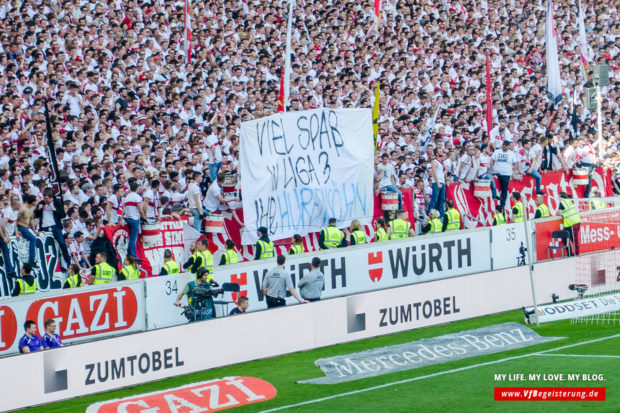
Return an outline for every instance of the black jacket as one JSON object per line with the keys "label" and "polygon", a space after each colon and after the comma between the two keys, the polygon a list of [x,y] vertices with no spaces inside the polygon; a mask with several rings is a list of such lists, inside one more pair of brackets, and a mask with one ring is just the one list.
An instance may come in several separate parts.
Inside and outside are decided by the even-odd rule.
{"label": "black jacket", "polygon": [[[58,228],[62,229],[62,219],[66,217],[65,211],[64,210],[64,206],[63,202],[57,199],[53,199],[53,205],[55,209],[53,213],[55,224]],[[40,230],[42,228],[43,207],[46,205],[44,201],[40,201],[35,209],[34,214],[35,218],[38,218],[40,223]]]}

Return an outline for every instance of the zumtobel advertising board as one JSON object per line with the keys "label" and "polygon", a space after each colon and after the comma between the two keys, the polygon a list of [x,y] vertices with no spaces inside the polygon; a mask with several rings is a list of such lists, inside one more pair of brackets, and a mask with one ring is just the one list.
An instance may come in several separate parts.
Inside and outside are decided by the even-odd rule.
{"label": "zumtobel advertising board", "polygon": [[[523,267],[453,278],[311,303],[252,313],[79,344],[68,347],[0,359],[0,371],[21,374],[0,374],[0,410],[11,410],[105,391],[222,366],[382,335],[504,311],[532,304],[528,267]],[[535,270],[537,288],[545,298],[562,285],[568,285],[575,276],[574,259],[553,262],[555,271]],[[208,342],[208,356],[203,344]]]}

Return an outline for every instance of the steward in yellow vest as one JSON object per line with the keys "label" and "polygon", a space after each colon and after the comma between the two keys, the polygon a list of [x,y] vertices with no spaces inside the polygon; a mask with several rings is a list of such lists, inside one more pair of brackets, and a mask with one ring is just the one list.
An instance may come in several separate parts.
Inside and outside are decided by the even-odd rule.
{"label": "steward in yellow vest", "polygon": [[366,243],[366,233],[362,229],[361,223],[357,220],[353,220],[350,227],[350,245],[358,245]]}
{"label": "steward in yellow vest", "polygon": [[302,235],[296,234],[293,237],[293,243],[290,247],[288,251],[289,255],[297,255],[301,254],[305,252],[305,248],[303,244],[303,240],[301,236]]}
{"label": "steward in yellow vest", "polygon": [[445,204],[446,204],[447,209],[444,215],[443,220],[442,231],[444,232],[460,230],[461,226],[461,216],[459,211],[454,208],[454,204],[453,200],[447,200]]}
{"label": "steward in yellow vest", "polygon": [[493,217],[493,226],[497,226],[506,224],[507,222],[505,214],[501,206],[502,205],[497,205],[496,208],[496,212],[494,216]]}
{"label": "steward in yellow vest", "polygon": [[375,227],[375,242],[385,241],[389,239],[389,235],[385,228],[385,224],[383,218],[377,218],[374,223]]}
{"label": "steward in yellow vest", "polygon": [[69,269],[69,273],[63,285],[63,289],[68,289],[82,287],[82,282],[80,274],[79,276],[80,267],[76,264],[72,264]]}
{"label": "steward in yellow vest", "polygon": [[172,252],[170,249],[166,249],[164,253],[164,263],[162,267],[160,272],[160,276],[169,275],[174,275],[180,273],[180,268],[179,264],[175,261],[172,256]]}
{"label": "steward in yellow vest", "polygon": [[407,211],[399,210],[397,214],[397,218],[389,222],[389,239],[400,239],[414,236],[415,234],[412,228],[410,223],[406,219],[407,215]]}
{"label": "steward in yellow vest", "polygon": [[116,269],[107,263],[107,253],[103,252],[98,252],[95,258],[96,265],[92,267],[91,272],[91,284],[96,285],[109,283],[113,281],[116,274]]}
{"label": "steward in yellow vest", "polygon": [[257,231],[259,238],[255,246],[255,260],[273,258],[275,255],[275,247],[273,242],[269,240],[268,236],[268,229],[265,227],[259,227]]}
{"label": "steward in yellow vest", "polygon": [[220,259],[220,265],[235,264],[239,262],[238,254],[236,250],[236,246],[232,240],[229,239],[225,241],[226,251],[222,255]]}
{"label": "steward in yellow vest", "polygon": [[521,201],[521,194],[517,192],[513,192],[511,198],[513,202],[512,213],[512,222],[515,223],[524,222],[524,213],[525,213],[523,204]]}
{"label": "steward in yellow vest", "polygon": [[12,292],[11,296],[15,297],[18,296],[31,295],[37,292],[38,288],[38,282],[32,274],[32,266],[28,263],[23,263],[21,271],[21,278],[17,279],[15,286]]}
{"label": "steward in yellow vest", "polygon": [[344,232],[336,227],[337,220],[334,218],[330,218],[328,222],[328,226],[322,229],[319,236],[319,245],[321,249],[328,249],[340,247],[346,247],[347,245]]}
{"label": "steward in yellow vest", "polygon": [[536,207],[535,219],[545,218],[550,216],[550,213],[549,209],[545,203],[544,204],[544,199],[542,195],[537,195],[536,199],[537,209]]}

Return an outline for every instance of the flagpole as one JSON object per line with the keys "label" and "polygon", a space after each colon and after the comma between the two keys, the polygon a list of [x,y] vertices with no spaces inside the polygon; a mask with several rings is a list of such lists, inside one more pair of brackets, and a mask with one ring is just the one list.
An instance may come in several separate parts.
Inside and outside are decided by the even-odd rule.
{"label": "flagpole", "polygon": [[283,104],[284,108],[284,113],[286,110],[286,106],[289,100],[290,92],[290,78],[292,70],[291,63],[291,58],[292,48],[291,44],[293,15],[294,7],[297,0],[289,0],[289,13],[287,27],[286,47],[285,51],[284,80],[284,100]]}
{"label": "flagpole", "polygon": [[[46,124],[46,133],[50,162],[50,177],[49,177],[54,195],[55,199],[62,201],[62,193],[61,189],[60,178],[56,156],[55,146],[52,133],[51,122],[49,114],[49,99],[47,96],[44,101],[45,105],[45,110],[44,112]],[[62,211],[64,215],[64,204],[60,201],[59,205],[62,205]]]}

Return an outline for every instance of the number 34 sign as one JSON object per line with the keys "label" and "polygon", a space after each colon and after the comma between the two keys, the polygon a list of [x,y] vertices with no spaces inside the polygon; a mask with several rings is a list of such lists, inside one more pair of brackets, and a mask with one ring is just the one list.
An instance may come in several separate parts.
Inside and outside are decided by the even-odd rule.
{"label": "number 34 sign", "polygon": [[193,274],[179,274],[169,276],[151,277],[146,280],[146,294],[147,298],[146,302],[147,324],[147,330],[161,328],[186,323],[187,319],[181,314],[183,312],[173,305],[178,294],[182,291],[186,284],[194,279]]}

